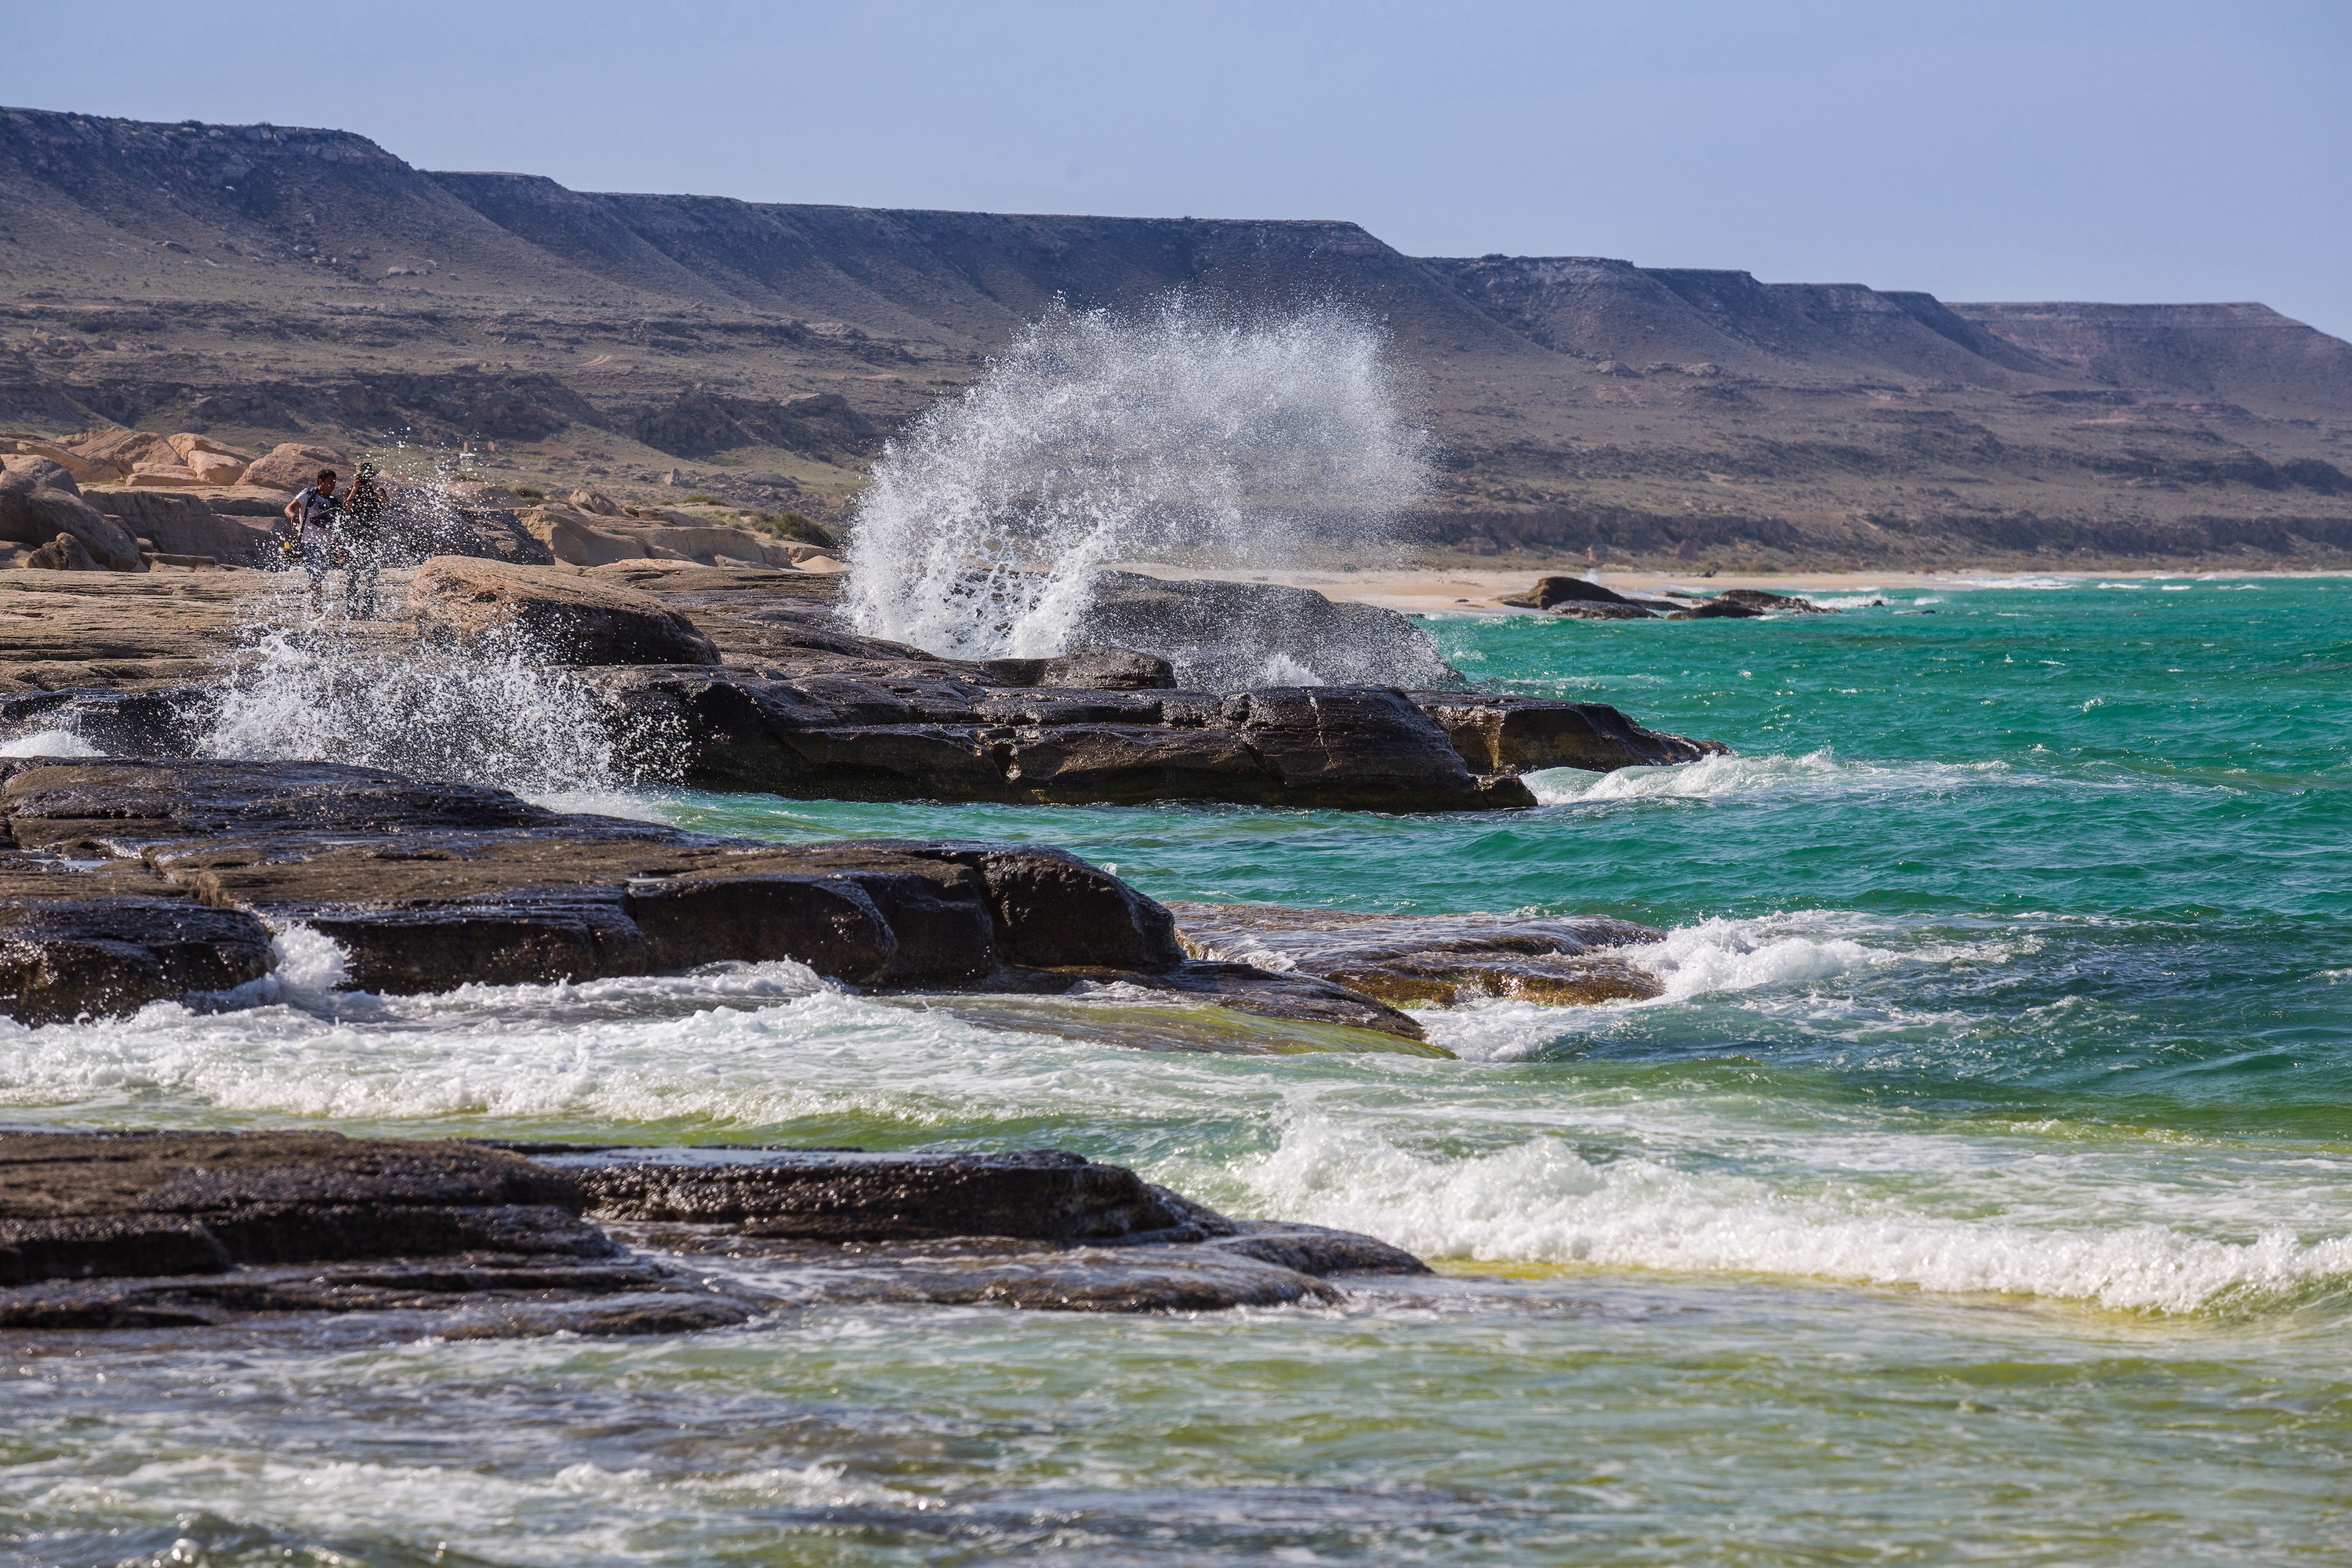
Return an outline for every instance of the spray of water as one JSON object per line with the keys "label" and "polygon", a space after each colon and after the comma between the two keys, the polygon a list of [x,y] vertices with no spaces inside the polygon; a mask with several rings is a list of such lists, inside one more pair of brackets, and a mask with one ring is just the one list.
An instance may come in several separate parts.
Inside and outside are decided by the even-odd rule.
{"label": "spray of water", "polygon": [[1121,558],[1174,561],[1213,568],[1296,563],[1311,548],[1377,546],[1392,537],[1394,521],[1425,487],[1425,438],[1403,420],[1376,327],[1336,307],[1246,320],[1215,314],[1177,298],[1141,317],[1056,309],[1029,328],[966,394],[921,416],[877,463],[860,506],[846,609],[858,630],[958,658],[1046,657],[1066,651],[1081,634],[1100,568]]}
{"label": "spray of water", "polygon": [[[404,617],[404,589],[387,575],[376,622],[352,620],[342,613],[340,583],[333,583],[322,613],[299,575],[289,573],[277,591],[250,600],[239,635],[246,654],[217,689],[194,750],[197,755],[229,759],[330,761],[380,767],[419,778],[490,785],[572,809],[638,813],[633,788],[675,776],[676,739],[635,722],[518,631],[495,631],[460,642],[422,637]],[[466,525],[437,474],[405,479],[395,492],[400,528],[394,560],[413,560],[444,546]]]}

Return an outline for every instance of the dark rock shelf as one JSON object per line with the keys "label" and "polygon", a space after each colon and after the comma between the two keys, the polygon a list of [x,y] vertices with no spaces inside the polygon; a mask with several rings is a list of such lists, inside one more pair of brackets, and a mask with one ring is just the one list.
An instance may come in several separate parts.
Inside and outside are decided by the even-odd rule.
{"label": "dark rock shelf", "polygon": [[364,1319],[389,1336],[634,1335],[727,1328],[795,1307],[855,1303],[985,1305],[1047,1310],[1154,1311],[1339,1301],[1332,1278],[1427,1273],[1420,1260],[1373,1238],[1315,1226],[1233,1220],[1114,1167],[1060,1152],[963,1154],[509,1144],[346,1139],[333,1133],[0,1133],[0,1331],[312,1330],[329,1321]]}

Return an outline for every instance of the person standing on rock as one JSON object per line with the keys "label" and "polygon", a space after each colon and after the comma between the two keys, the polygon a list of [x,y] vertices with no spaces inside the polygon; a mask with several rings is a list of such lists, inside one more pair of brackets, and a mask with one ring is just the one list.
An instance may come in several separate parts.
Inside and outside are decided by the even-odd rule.
{"label": "person standing on rock", "polygon": [[344,618],[374,620],[377,612],[378,581],[386,545],[388,500],[373,463],[361,462],[335,523],[337,558],[344,573]]}
{"label": "person standing on rock", "polygon": [[333,563],[335,521],[342,507],[335,493],[339,477],[333,469],[320,469],[314,484],[298,492],[283,512],[291,526],[290,552],[309,578],[312,617],[322,618],[327,607],[328,574]]}

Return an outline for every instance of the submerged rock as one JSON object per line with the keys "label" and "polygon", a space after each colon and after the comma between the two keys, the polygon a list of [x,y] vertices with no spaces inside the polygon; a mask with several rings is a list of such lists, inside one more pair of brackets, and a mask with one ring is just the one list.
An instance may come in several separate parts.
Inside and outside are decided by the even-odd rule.
{"label": "submerged rock", "polygon": [[1252,905],[1184,903],[1171,905],[1185,948],[1200,958],[1234,961],[1303,973],[1390,1003],[1433,1002],[1447,1005],[1500,996],[1550,1005],[1580,1005],[1657,996],[1664,990],[1654,975],[1628,963],[1615,950],[1664,940],[1662,931],[1606,917],[1410,916]]}
{"label": "submerged rock", "polygon": [[1420,1260],[1375,1238],[1308,1226],[1234,1220],[1115,1167],[1060,1151],[967,1154],[869,1154],[856,1151],[746,1151],[346,1139],[334,1133],[0,1133],[0,1331],[294,1330],[362,1318],[394,1337],[501,1338],[563,1331],[599,1336],[691,1331],[738,1325],[778,1309],[829,1302],[906,1302],[1096,1311],[1194,1310],[1340,1300],[1328,1278],[1427,1273]]}

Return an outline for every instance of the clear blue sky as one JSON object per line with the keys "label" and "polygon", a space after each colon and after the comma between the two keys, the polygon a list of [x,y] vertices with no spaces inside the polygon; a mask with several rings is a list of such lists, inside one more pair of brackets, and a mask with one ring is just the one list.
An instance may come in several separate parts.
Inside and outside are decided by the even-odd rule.
{"label": "clear blue sky", "polygon": [[1966,300],[2258,300],[2352,336],[2352,203],[2346,199],[2352,0],[1693,0],[1320,4],[1320,0],[1081,5],[1045,0],[506,5],[496,0],[174,4],[95,0],[16,11],[0,62],[0,102],[151,119],[330,125],[359,132],[425,168],[541,172],[578,189],[709,193],[779,201],[1066,213],[1353,219],[1409,253],[1606,255],[1649,265],[1740,268],[1774,281],[1855,281]]}

